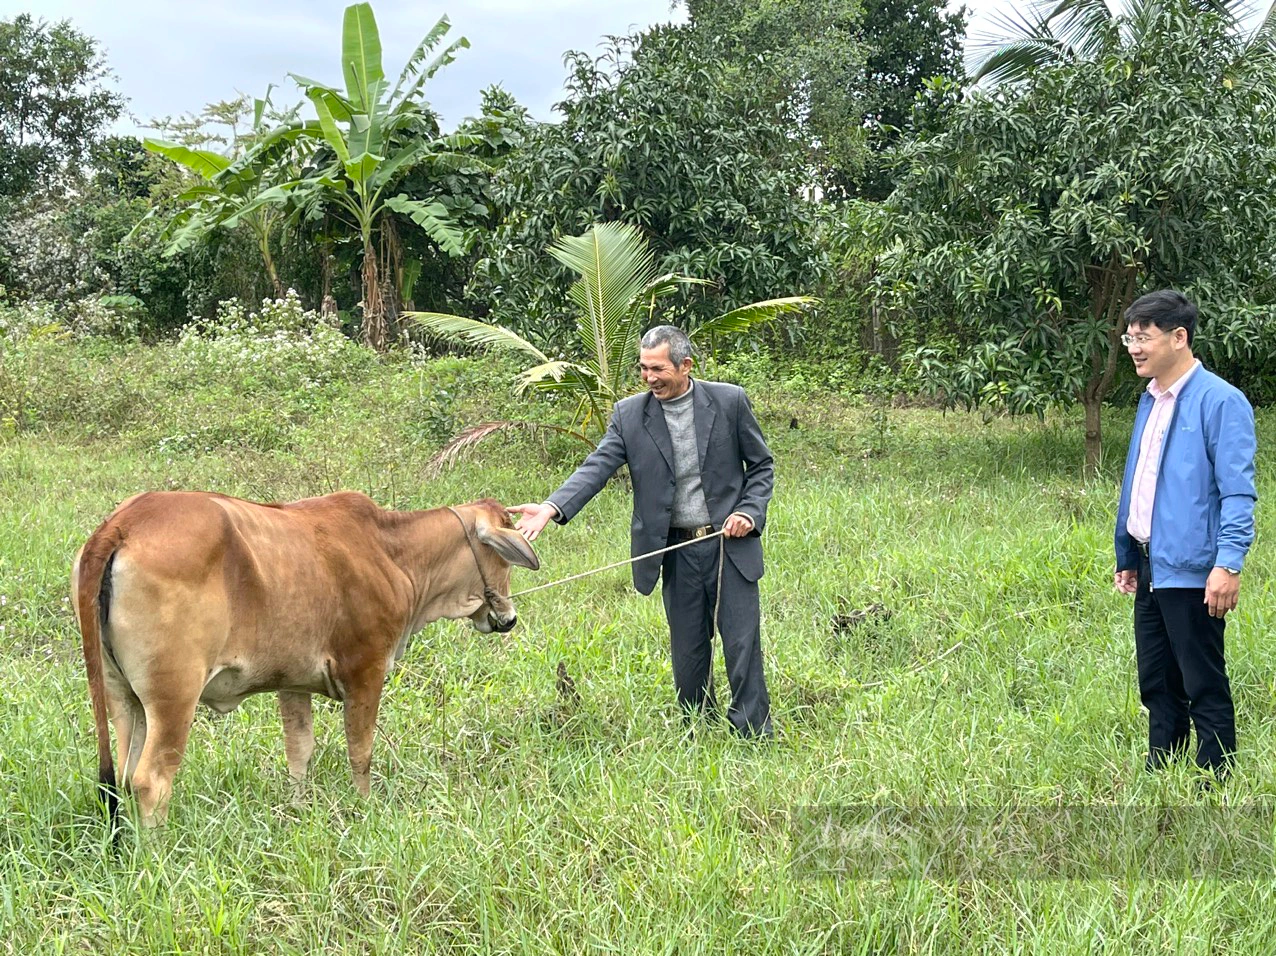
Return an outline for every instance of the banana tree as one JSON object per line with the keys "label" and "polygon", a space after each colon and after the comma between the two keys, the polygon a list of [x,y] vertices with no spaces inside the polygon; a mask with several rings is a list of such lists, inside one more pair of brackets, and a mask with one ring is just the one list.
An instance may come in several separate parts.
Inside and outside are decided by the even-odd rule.
{"label": "banana tree", "polygon": [[[567,434],[592,446],[602,437],[615,402],[633,390],[641,333],[656,323],[657,301],[685,286],[710,284],[707,280],[670,273],[660,274],[646,237],[632,224],[598,223],[582,236],[561,238],[549,248],[549,254],[579,275],[568,295],[577,308],[577,354],[573,359],[552,358],[508,328],[458,316],[431,312],[404,313],[427,332],[442,339],[521,354],[534,363],[516,378],[519,392],[535,389],[566,396],[577,403],[571,428],[516,421],[490,422],[465,430],[448,443],[435,459],[435,467],[451,462],[483,438],[506,429],[549,429]],[[756,325],[816,303],[812,297],[796,296],[755,302],[694,326],[688,333],[695,343],[705,342],[716,335],[745,333]]]}
{"label": "banana tree", "polygon": [[464,37],[450,44],[431,59],[430,55],[451,27],[443,16],[418,45],[391,90],[383,69],[381,42],[371,4],[359,3],[345,8],[342,49],[344,90],[291,73],[315,108],[318,123],[304,128],[303,135],[314,138],[327,160],[303,180],[289,185],[307,191],[310,208],[334,210],[356,231],[362,254],[363,341],[380,350],[388,343],[386,295],[396,279],[382,276],[373,240],[384,219],[396,212],[418,226],[448,255],[461,256],[467,247],[461,229],[450,219],[447,207],[436,198],[419,198],[397,191],[402,179],[410,172],[425,165],[439,172],[485,165],[473,156],[462,152],[479,144],[479,137],[467,134],[438,135],[434,115],[420,98],[425,83],[443,66],[453,61],[457,50],[470,45]]}
{"label": "banana tree", "polygon": [[160,236],[166,240],[165,256],[175,255],[200,241],[219,228],[247,227],[253,235],[274,294],[281,298],[286,292],[272,257],[273,236],[283,216],[279,204],[286,194],[273,183],[288,177],[280,162],[303,132],[303,125],[295,122],[296,108],[271,118],[283,124],[268,130],[263,127],[270,104],[270,87],[263,98],[254,99],[252,131],[248,147],[239,157],[150,137],[143,141],[144,148],[175,162],[200,178],[199,182],[175,198],[183,206],[166,224]]}

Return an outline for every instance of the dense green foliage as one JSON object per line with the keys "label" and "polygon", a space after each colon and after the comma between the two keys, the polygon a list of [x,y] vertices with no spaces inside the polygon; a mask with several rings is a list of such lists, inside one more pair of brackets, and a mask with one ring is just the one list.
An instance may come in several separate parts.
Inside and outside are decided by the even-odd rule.
{"label": "dense green foliage", "polygon": [[893,179],[886,154],[912,122],[914,98],[929,78],[961,79],[965,8],[950,10],[944,0],[791,0],[782,4],[767,0],[685,0],[694,30],[717,41],[719,54],[728,63],[731,82],[783,105],[809,147],[809,159],[827,196],[882,199],[893,189]]}
{"label": "dense green foliage", "polygon": [[[1069,0],[1039,9],[991,62],[1001,87],[963,89],[959,52],[966,15],[934,0],[686,0],[688,22],[613,39],[600,58],[571,53],[560,122],[537,122],[503,89],[486,89],[480,114],[444,131],[427,98],[429,81],[466,43],[446,44],[447,19],[429,29],[392,84],[370,4],[352,4],[342,22],[340,83],[293,76],[305,98],[297,109],[239,97],[156,123],[166,140],[147,156],[134,139],[101,135],[121,106],[94,40],[20,16],[5,22],[0,53],[0,128],[25,135],[42,172],[0,207],[0,299],[66,308],[75,323],[123,336],[174,336],[193,318],[212,318],[227,298],[254,304],[294,289],[304,306],[381,349],[405,347],[413,330],[399,316],[412,310],[456,314],[507,327],[549,359],[567,358],[578,330],[569,291],[576,276],[545,252],[561,239],[613,221],[641,228],[662,271],[709,279],[666,300],[665,320],[692,327],[744,303],[810,292],[823,304],[731,345],[783,364],[780,375],[867,389],[879,403],[925,379],[945,400],[1017,413],[1078,401],[1086,406],[1091,462],[1099,454],[1099,405],[1129,395],[1116,342],[1120,311],[1136,291],[1174,283],[1199,299],[1206,316],[1205,358],[1261,402],[1273,398],[1268,184],[1276,178],[1266,113],[1276,74],[1267,20],[1255,26],[1234,2]],[[50,96],[74,112],[75,143],[40,127]]]}
{"label": "dense green foliage", "polygon": [[1205,317],[1198,347],[1210,360],[1234,361],[1273,354],[1276,292],[1271,223],[1276,216],[1271,184],[1276,173],[1276,130],[1266,119],[1276,102],[1276,77],[1267,58],[1247,58],[1223,18],[1194,13],[1184,4],[1169,4],[1129,43],[1117,22],[1102,28],[1103,44],[1093,57],[1042,68],[1019,85],[972,96],[949,110],[945,131],[903,148],[907,169],[882,214],[880,278],[893,306],[950,332],[927,343],[920,362],[935,389],[951,404],[1003,406],[1013,411],[1038,411],[1053,403],[1080,401],[1087,410],[1087,460],[1095,466],[1100,452],[1099,409],[1125,357],[1119,341],[1125,309],[1139,293],[1164,286],[1180,287],[1200,304]]}
{"label": "dense green foliage", "polygon": [[819,279],[824,265],[813,241],[814,203],[802,197],[803,175],[778,107],[727,83],[725,69],[709,48],[686,28],[654,28],[646,34],[620,39],[598,59],[571,53],[567,100],[559,105],[563,121],[531,128],[525,146],[511,157],[496,184],[503,220],[486,245],[474,293],[491,301],[491,317],[544,348],[555,349],[570,341],[576,321],[565,297],[574,277],[543,254],[558,236],[581,234],[594,222],[622,221],[641,228],[650,240],[660,270],[710,279],[714,286],[685,292],[682,305],[689,323],[745,303],[806,290]]}

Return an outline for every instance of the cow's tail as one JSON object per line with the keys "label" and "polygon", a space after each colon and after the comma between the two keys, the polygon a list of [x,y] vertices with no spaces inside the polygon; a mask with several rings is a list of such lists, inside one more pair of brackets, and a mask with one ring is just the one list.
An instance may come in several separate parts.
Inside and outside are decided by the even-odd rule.
{"label": "cow's tail", "polygon": [[122,535],[118,527],[107,526],[96,531],[83,548],[79,557],[75,600],[97,740],[99,775],[99,797],[105,805],[112,830],[116,827],[119,799],[109,731],[103,668],[103,630],[110,613],[111,570],[115,555],[122,541]]}

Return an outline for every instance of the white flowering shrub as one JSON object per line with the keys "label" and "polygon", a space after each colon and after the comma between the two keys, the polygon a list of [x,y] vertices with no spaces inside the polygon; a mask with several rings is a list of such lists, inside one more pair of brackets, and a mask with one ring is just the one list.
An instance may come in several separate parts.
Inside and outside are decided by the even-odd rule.
{"label": "white flowering shrub", "polygon": [[259,310],[250,310],[234,299],[221,302],[213,319],[193,321],[183,329],[176,343],[164,354],[165,389],[181,406],[156,417],[150,439],[167,453],[199,453],[226,447],[246,447],[263,451],[291,447],[298,427],[330,408],[352,383],[358,383],[377,370],[377,353],[347,338],[316,311],[305,310],[295,292],[289,291],[284,298],[264,301]]}
{"label": "white flowering shrub", "polygon": [[26,302],[10,305],[4,303],[4,288],[0,286],[0,340],[13,347],[29,339],[65,333],[58,319],[56,307],[46,302]]}
{"label": "white flowering shrub", "polygon": [[4,288],[0,287],[0,338],[14,345],[25,340],[52,335],[70,336],[78,339],[99,338],[126,341],[136,339],[140,333],[145,307],[141,301],[131,295],[87,296],[63,304],[33,299],[10,305],[3,305]]}
{"label": "white flowering shrub", "polygon": [[106,296],[88,296],[59,307],[56,314],[60,324],[77,339],[99,338],[129,341],[137,339],[141,331],[146,306],[138,299],[130,295],[110,295]]}
{"label": "white flowering shrub", "polygon": [[351,381],[377,362],[376,354],[346,337],[315,310],[305,310],[295,292],[290,289],[284,298],[264,301],[260,310],[251,313],[236,299],[221,303],[214,319],[193,322],[183,330],[177,344],[177,371],[186,378],[200,381],[232,383],[241,394],[314,392],[334,382]]}

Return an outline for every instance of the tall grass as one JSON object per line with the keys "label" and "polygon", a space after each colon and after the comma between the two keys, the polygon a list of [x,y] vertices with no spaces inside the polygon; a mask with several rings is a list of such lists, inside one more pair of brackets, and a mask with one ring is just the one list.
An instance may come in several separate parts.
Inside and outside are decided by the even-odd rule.
{"label": "tall grass", "polygon": [[[52,340],[7,345],[0,366],[24,396],[0,443],[0,645],[7,685],[0,699],[0,950],[18,953],[481,952],[1108,953],[1269,953],[1276,934],[1276,886],[1258,849],[1244,879],[1146,879],[1100,866],[1105,829],[1075,837],[1085,879],[887,879],[805,871],[791,856],[801,807],[1205,806],[1219,819],[1272,801],[1276,721],[1268,548],[1261,542],[1250,559],[1227,638],[1243,753],[1226,791],[1199,796],[1189,767],[1150,777],[1142,771],[1145,725],[1135,688],[1129,602],[1111,590],[1111,524],[1129,413],[1112,413],[1104,475],[1082,482],[1080,424],[1071,416],[1026,423],[890,409],[835,398],[756,388],[754,402],[777,458],[777,491],[766,536],[768,570],[762,585],[766,663],[781,741],[752,746],[711,722],[686,735],[675,708],[660,601],[635,594],[623,569],[525,597],[514,633],[484,637],[458,624],[436,624],[418,636],[386,688],[373,759],[373,798],[360,801],[349,781],[337,705],[317,702],[318,747],[305,800],[293,801],[273,698],[256,696],[225,718],[200,711],[165,830],[127,835],[114,853],[94,798],[92,727],[66,582],[73,551],[116,502],[141,489],[183,486],[277,500],[357,487],[387,505],[422,508],[491,494],[508,502],[542,499],[573,468],[576,447],[516,435],[427,484],[423,466],[454,427],[515,414],[510,370],[489,362],[292,356],[286,376],[228,359],[217,374],[184,374],[178,346],[114,348]],[[541,537],[542,575],[516,572],[516,588],[596,567],[626,554],[629,496],[618,482],[569,525]],[[1260,496],[1271,492],[1270,416],[1260,412]],[[555,690],[559,662],[575,680],[579,700]],[[311,359],[351,373],[313,374]]]}

